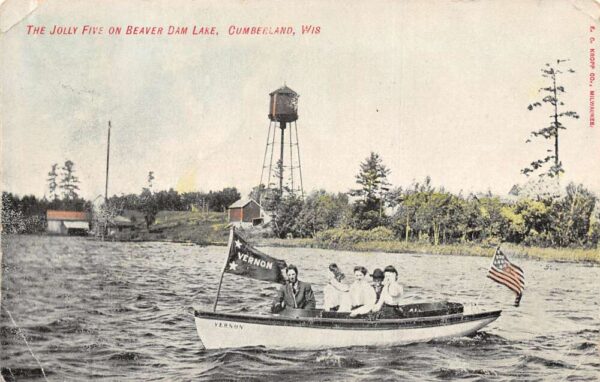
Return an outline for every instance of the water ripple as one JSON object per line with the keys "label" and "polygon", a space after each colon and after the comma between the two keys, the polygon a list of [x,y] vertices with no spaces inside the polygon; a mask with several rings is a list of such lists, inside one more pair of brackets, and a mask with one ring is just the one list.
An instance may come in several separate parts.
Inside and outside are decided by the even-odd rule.
{"label": "water ripple", "polygon": [[[208,351],[203,349],[196,332],[192,306],[211,309],[222,267],[224,247],[202,247],[168,243],[125,243],[99,242],[84,238],[2,235],[2,306],[10,310],[21,329],[16,329],[3,310],[0,316],[0,357],[1,371],[6,380],[41,380],[41,372],[23,340],[24,335],[51,380],[81,380],[96,379],[125,381],[220,380],[244,381],[281,380],[361,380],[368,381],[407,380],[411,381],[461,379],[488,381],[539,380],[600,380],[598,361],[600,333],[598,315],[599,297],[594,288],[580,288],[600,280],[600,267],[519,259],[519,265],[526,270],[528,288],[520,308],[513,308],[511,291],[489,283],[485,276],[489,258],[387,254],[363,254],[311,249],[267,248],[268,253],[301,266],[301,278],[312,283],[318,301],[322,301],[324,270],[330,262],[336,262],[348,275],[355,265],[363,265],[370,269],[394,263],[400,271],[408,302],[447,299],[473,303],[481,293],[480,306],[505,309],[500,319],[473,336],[405,346],[363,347],[313,351],[275,351],[260,347]],[[276,285],[229,275],[223,278],[219,311],[267,314]]]}

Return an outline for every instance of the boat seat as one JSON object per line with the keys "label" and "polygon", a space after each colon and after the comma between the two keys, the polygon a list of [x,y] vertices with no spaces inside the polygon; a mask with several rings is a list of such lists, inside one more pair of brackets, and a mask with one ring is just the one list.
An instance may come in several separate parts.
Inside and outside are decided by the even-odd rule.
{"label": "boat seat", "polygon": [[278,313],[282,316],[294,318],[309,318],[313,317],[320,318],[323,311],[320,309],[297,309],[287,307]]}
{"label": "boat seat", "polygon": [[[397,307],[393,306],[384,306],[380,312],[363,315],[355,317],[361,319],[367,318],[372,319],[395,319],[410,318],[429,317],[463,313],[463,305],[459,303],[448,302],[442,301],[444,302],[423,303],[402,305]],[[350,318],[348,313],[343,313],[332,311],[322,311],[321,318]]]}
{"label": "boat seat", "polygon": [[[397,307],[393,306],[384,306],[380,312],[359,316],[354,318],[362,319],[366,318],[375,319],[392,319],[428,317],[439,316],[454,314],[462,314],[464,309],[462,304],[458,303],[442,301],[443,302],[422,303],[401,305]],[[320,309],[298,309],[286,307],[278,314],[282,316],[293,318],[323,318],[350,319],[349,313],[345,312],[327,311]]]}

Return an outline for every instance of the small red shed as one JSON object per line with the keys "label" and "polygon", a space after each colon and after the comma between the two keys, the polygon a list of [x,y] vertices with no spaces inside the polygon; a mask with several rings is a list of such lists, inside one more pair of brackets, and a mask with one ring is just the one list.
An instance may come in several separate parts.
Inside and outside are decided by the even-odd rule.
{"label": "small red shed", "polygon": [[229,223],[253,223],[262,218],[261,207],[255,200],[251,199],[240,199],[228,207],[229,217]]}

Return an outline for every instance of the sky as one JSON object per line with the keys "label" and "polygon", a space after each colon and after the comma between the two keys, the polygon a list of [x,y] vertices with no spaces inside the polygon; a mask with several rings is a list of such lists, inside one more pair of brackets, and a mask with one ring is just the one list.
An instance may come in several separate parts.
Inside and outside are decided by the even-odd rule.
{"label": "sky", "polygon": [[[561,182],[576,181],[600,192],[600,127],[590,128],[589,96],[590,84],[590,48],[598,49],[600,6],[592,1],[373,1],[369,2],[299,1],[40,1],[5,2],[0,6],[1,46],[1,188],[19,194],[47,195],[47,174],[52,164],[73,160],[83,196],[90,199],[104,193],[107,123],[112,122],[109,194],[140,193],[149,171],[155,172],[154,188],[184,191],[206,191],[235,186],[244,194],[259,183],[268,129],[269,93],[285,83],[300,94],[298,129],[305,192],[318,189],[341,193],[353,188],[360,163],[374,150],[391,171],[389,182],[405,187],[430,175],[434,184],[455,192],[493,192],[504,196],[514,184],[528,180],[519,171],[530,162],[545,155],[552,143],[539,139],[525,144],[530,132],[548,125],[550,109],[527,110],[527,105],[541,98],[538,89],[547,85],[539,70],[547,63],[569,58],[563,66],[576,72],[563,74],[558,81],[566,88],[564,106],[579,113],[580,120],[565,119],[567,130],[560,133],[560,157],[566,170]],[[219,36],[166,35],[152,36],[108,35],[109,26],[216,26]],[[293,26],[296,35],[230,36],[227,30],[231,26]],[[54,25],[79,28],[76,35],[48,35]],[[85,24],[104,27],[103,35],[81,35]],[[46,26],[46,35],[28,35],[28,25]],[[301,25],[320,26],[320,34],[301,35]]]}

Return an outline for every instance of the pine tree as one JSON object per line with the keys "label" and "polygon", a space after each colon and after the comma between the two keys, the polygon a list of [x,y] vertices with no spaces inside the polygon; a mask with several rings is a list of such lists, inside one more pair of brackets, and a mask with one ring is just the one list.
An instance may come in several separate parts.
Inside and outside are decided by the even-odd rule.
{"label": "pine tree", "polygon": [[149,171],[147,178],[148,186],[149,191],[152,192],[153,186],[153,182],[155,178],[154,176],[154,172],[153,171]]}
{"label": "pine tree", "polygon": [[[529,166],[520,171],[527,176],[544,167],[550,163],[550,167],[544,172],[540,174],[540,178],[546,176],[553,178],[564,172],[563,166],[559,158],[559,131],[567,129],[561,121],[565,118],[571,118],[578,119],[579,115],[574,111],[563,111],[559,112],[559,106],[564,106],[564,103],[560,100],[560,96],[566,92],[564,87],[557,84],[558,76],[563,73],[559,68],[560,64],[568,60],[558,60],[553,65],[546,63],[544,68],[541,69],[543,78],[547,78],[550,83],[549,86],[540,88],[538,92],[544,92],[548,94],[537,102],[532,103],[527,107],[530,111],[537,107],[541,107],[543,103],[548,104],[552,110],[552,114],[549,116],[551,120],[550,125],[530,133],[532,137],[537,137],[541,136],[545,139],[554,139],[554,148],[547,150],[548,155],[543,158],[531,162]],[[574,70],[568,69],[568,73],[574,73]],[[526,142],[530,142],[529,138]]]}
{"label": "pine tree", "polygon": [[390,183],[386,180],[391,171],[383,164],[382,160],[378,154],[372,151],[370,155],[365,161],[360,164],[360,169],[359,174],[356,175],[356,183],[361,186],[361,188],[353,190],[349,193],[353,196],[357,196],[362,197],[366,204],[371,205],[378,205],[382,197],[384,196],[383,193],[388,191]]}
{"label": "pine tree", "polygon": [[356,177],[356,183],[361,187],[350,191],[350,195],[362,198],[353,204],[353,226],[360,229],[370,229],[378,226],[382,224],[385,217],[383,212],[386,202],[386,196],[389,191],[389,183],[386,178],[391,172],[384,164],[378,153],[372,152],[366,160],[360,164],[360,170]]}
{"label": "pine tree", "polygon": [[63,198],[68,201],[77,199],[78,197],[77,191],[79,190],[79,180],[74,174],[74,163],[70,160],[66,160],[62,169],[62,178],[60,182],[60,189],[63,190]]}
{"label": "pine tree", "polygon": [[57,199],[58,199],[57,186],[58,188],[57,179],[58,175],[57,170],[58,164],[56,163],[51,166],[51,170],[48,174],[48,179],[47,177],[49,191],[51,200],[53,201]]}

